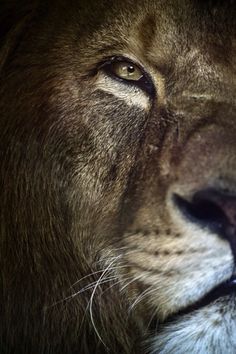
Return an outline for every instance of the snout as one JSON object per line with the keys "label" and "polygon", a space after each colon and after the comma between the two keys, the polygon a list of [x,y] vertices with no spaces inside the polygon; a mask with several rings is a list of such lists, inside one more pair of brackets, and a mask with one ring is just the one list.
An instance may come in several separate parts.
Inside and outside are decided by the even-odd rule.
{"label": "snout", "polygon": [[205,241],[209,243],[209,236],[207,240],[207,235],[214,234],[217,238],[228,242],[236,262],[236,139],[235,121],[236,113],[235,109],[229,110],[227,106],[223,106],[225,107],[214,115],[208,122],[203,119],[197,128],[197,125],[190,131],[184,133],[177,149],[178,157],[171,165],[171,170],[173,171],[175,182],[169,190],[172,202],[169,209],[170,215],[174,215],[177,209],[180,218],[175,219],[174,223],[180,221],[181,230],[187,231],[188,227],[193,226],[193,230],[202,230],[206,236]]}

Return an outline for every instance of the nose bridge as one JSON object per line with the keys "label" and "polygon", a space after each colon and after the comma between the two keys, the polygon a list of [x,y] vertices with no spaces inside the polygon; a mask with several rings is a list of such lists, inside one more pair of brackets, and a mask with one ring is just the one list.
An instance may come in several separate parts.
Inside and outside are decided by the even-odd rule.
{"label": "nose bridge", "polygon": [[233,164],[236,156],[236,141],[235,128],[223,124],[219,125],[214,123],[203,127],[203,128],[192,133],[192,137],[191,135],[186,142],[184,155],[188,160],[193,159],[194,164],[199,164],[203,167],[202,163],[206,163],[205,167],[210,167],[216,163],[220,167],[223,163],[223,166]]}
{"label": "nose bridge", "polygon": [[[208,179],[213,179],[219,176],[227,176],[235,181],[235,189],[236,187],[236,109],[235,109],[228,105],[221,105],[220,110],[216,109],[208,115],[204,110],[202,114],[206,116],[200,119],[190,118],[187,124],[187,129],[182,133],[182,137],[180,136],[178,149],[180,157],[179,162],[179,175],[187,177],[201,181],[202,178]],[[183,123],[183,129],[185,129],[185,123]],[[184,120],[188,120],[187,116]]]}
{"label": "nose bridge", "polygon": [[187,197],[192,195],[198,191],[209,188],[224,189],[236,194],[236,107],[230,104],[222,104],[217,105],[212,102],[211,107],[204,105],[193,110],[191,116],[191,108],[188,104],[188,110],[184,109],[178,121],[178,137],[176,138],[175,126],[173,127],[164,148],[162,152],[160,167],[160,178],[165,182],[171,181],[173,187],[178,193]]}

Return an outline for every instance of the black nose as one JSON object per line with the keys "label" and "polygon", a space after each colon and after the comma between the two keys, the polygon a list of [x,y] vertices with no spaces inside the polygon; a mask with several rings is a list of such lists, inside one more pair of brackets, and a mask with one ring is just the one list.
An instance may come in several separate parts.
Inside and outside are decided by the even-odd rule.
{"label": "black nose", "polygon": [[183,214],[192,222],[197,224],[202,227],[207,228],[225,238],[229,241],[233,252],[236,259],[236,194],[229,193],[212,189],[208,189],[197,192],[193,197],[190,202],[176,194],[174,195],[174,199],[177,205]]}

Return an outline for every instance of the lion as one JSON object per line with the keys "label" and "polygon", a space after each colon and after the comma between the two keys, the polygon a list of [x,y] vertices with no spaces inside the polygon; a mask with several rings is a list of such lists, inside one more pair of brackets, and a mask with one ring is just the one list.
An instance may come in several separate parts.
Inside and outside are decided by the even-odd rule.
{"label": "lion", "polygon": [[236,244],[236,48],[235,1],[157,0],[84,1],[80,0],[39,1],[23,0],[2,0],[0,6],[0,150],[1,157],[0,178],[0,244],[0,352],[11,354],[145,354],[232,354],[236,352],[236,275],[235,270]]}

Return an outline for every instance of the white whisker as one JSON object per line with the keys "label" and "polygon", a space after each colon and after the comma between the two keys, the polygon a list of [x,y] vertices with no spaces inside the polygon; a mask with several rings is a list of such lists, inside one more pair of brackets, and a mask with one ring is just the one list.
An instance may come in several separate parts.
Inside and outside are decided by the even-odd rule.
{"label": "white whisker", "polygon": [[89,277],[93,277],[92,276],[103,272],[105,270],[101,269],[103,270],[99,270],[91,273],[81,278],[77,281],[71,285],[69,289],[70,289],[79,283],[83,280]]}
{"label": "white whisker", "polygon": [[[140,280],[138,279],[142,278],[143,275],[139,275],[139,276],[133,278],[133,276],[131,280],[131,281],[125,284],[120,290],[121,292],[128,286],[137,280]],[[131,278],[130,276],[129,279]]]}
{"label": "white whisker", "polygon": [[136,306],[146,297],[153,292],[157,290],[156,289],[152,289],[148,288],[139,295],[130,307],[129,309],[129,313],[133,310],[135,306]]}
{"label": "white whisker", "polygon": [[[102,295],[107,291],[108,291],[115,286],[121,283],[122,283],[126,280],[130,280],[131,278],[131,276],[128,276],[130,277],[120,279],[116,282],[111,284],[108,288],[103,291],[101,295]],[[120,289],[119,290],[120,292]]]}
{"label": "white whisker", "polygon": [[[91,289],[95,287],[97,283],[97,281],[95,281],[87,285],[78,291],[58,301],[54,303],[50,306],[48,308],[54,307],[55,306],[66,301],[72,300],[74,298],[80,294]],[[99,283],[102,284],[107,283],[111,281],[112,280],[114,280],[118,277],[114,276],[110,276],[112,277],[107,278],[101,282]]]}
{"label": "white whisker", "polygon": [[94,328],[95,332],[97,335],[99,339],[103,344],[106,348],[107,348],[106,344],[103,341],[96,327],[93,315],[93,310],[92,308],[94,296],[96,291],[102,280],[105,276],[108,271],[110,271],[111,267],[114,263],[118,259],[122,256],[120,255],[119,255],[110,263],[101,275],[97,282],[97,283],[94,288],[94,289],[90,298],[89,304],[89,311],[92,324]]}

